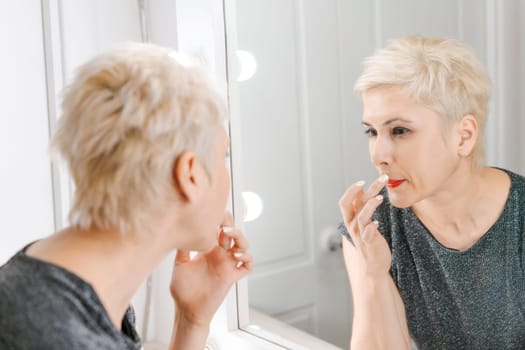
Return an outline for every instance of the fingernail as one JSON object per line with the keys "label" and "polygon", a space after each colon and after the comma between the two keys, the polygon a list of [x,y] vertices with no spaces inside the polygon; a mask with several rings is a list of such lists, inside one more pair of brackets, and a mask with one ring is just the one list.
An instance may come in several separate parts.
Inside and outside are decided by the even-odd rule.
{"label": "fingernail", "polygon": [[379,201],[383,201],[383,196],[381,195],[377,195],[375,198]]}
{"label": "fingernail", "polygon": [[223,226],[222,228],[222,232],[227,233],[231,233],[233,230],[233,228],[229,226]]}
{"label": "fingernail", "polygon": [[241,252],[237,252],[233,253],[233,255],[235,258],[239,258],[243,256],[244,254]]}
{"label": "fingernail", "polygon": [[382,183],[386,183],[388,180],[388,175],[384,174],[380,176],[378,180],[378,181]]}
{"label": "fingernail", "polygon": [[363,180],[357,182],[356,181],[355,186],[359,187],[363,187],[365,185],[365,181]]}

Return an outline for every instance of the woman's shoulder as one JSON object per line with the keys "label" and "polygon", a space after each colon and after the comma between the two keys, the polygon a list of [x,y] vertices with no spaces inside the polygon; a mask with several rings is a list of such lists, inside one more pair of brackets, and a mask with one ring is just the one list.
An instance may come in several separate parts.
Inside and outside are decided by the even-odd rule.
{"label": "woman's shoulder", "polygon": [[511,170],[504,168],[496,167],[492,167],[490,168],[495,169],[503,172],[507,174],[510,179],[512,187],[513,186],[517,186],[522,188],[525,187],[525,176],[518,173],[512,170]]}
{"label": "woman's shoulder", "polygon": [[[510,170],[501,168],[493,168],[506,173],[510,180],[510,186],[508,198],[511,199],[515,198],[517,200],[521,203],[520,207],[525,207],[525,176],[522,175]],[[509,201],[506,202],[509,204]]]}
{"label": "woman's shoulder", "polygon": [[525,192],[525,176],[511,171],[507,171],[511,180],[511,186],[515,187],[515,189],[521,192]]}

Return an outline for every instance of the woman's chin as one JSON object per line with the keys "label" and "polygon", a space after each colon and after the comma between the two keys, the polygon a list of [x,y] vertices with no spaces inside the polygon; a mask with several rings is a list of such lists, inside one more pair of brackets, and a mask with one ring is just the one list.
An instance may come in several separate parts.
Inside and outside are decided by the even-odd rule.
{"label": "woman's chin", "polygon": [[210,240],[208,239],[203,239],[202,241],[195,245],[195,249],[192,249],[192,250],[204,253],[208,252],[217,246],[217,240],[215,239]]}
{"label": "woman's chin", "polygon": [[201,253],[205,253],[211,250],[217,246],[217,235],[209,236],[200,235],[200,236],[191,237],[192,239],[181,244],[178,248],[179,249]]}
{"label": "woman's chin", "polygon": [[408,196],[399,194],[394,191],[390,190],[388,190],[388,198],[391,205],[397,208],[401,209],[411,207],[413,204],[413,202]]}

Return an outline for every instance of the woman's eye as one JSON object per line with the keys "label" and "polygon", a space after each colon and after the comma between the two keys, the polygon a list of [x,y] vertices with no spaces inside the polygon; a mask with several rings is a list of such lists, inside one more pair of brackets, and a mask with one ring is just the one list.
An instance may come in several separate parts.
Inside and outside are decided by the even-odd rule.
{"label": "woman's eye", "polygon": [[405,135],[410,132],[410,130],[406,128],[402,127],[396,127],[392,129],[392,134],[395,136],[401,136]]}
{"label": "woman's eye", "polygon": [[369,137],[373,137],[377,136],[377,131],[375,129],[371,128],[367,128],[366,130],[365,128],[365,134]]}

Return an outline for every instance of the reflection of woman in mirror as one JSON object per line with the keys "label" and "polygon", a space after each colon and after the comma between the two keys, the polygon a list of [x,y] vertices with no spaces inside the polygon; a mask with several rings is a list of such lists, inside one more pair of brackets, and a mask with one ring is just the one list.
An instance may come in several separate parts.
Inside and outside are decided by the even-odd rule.
{"label": "reflection of woman in mirror", "polygon": [[[229,189],[229,177],[225,159],[229,143],[223,124],[225,105],[202,72],[195,68],[184,67],[172,58],[169,50],[150,45],[129,44],[95,58],[82,67],[64,97],[62,118],[53,143],[67,162],[75,183],[76,190],[71,215],[72,226],[25,247],[0,268],[0,349],[138,349],[142,347],[134,326],[134,317],[129,305],[131,298],[150,273],[164,258],[177,249],[170,289],[176,308],[171,349],[204,349],[210,320],[232,284],[251,270],[252,261],[243,234],[233,227],[232,217],[225,210]],[[190,260],[189,249],[201,252]]]}
{"label": "reflection of woman in mirror", "polygon": [[340,227],[349,240],[344,240],[344,255],[353,293],[354,315],[351,345],[353,349],[409,349],[412,341],[421,349],[521,349],[525,344],[525,244],[524,234],[525,212],[525,179],[511,171],[484,166],[483,133],[486,122],[490,85],[486,72],[469,47],[456,40],[441,40],[414,36],[392,41],[365,61],[364,71],[356,82],[355,89],[362,97],[364,107],[362,121],[369,139],[369,149],[371,160],[381,176],[365,190],[363,181],[351,185],[339,201],[345,224]]}

